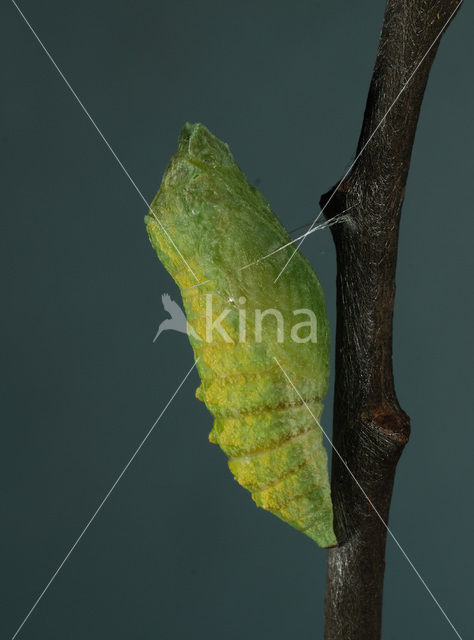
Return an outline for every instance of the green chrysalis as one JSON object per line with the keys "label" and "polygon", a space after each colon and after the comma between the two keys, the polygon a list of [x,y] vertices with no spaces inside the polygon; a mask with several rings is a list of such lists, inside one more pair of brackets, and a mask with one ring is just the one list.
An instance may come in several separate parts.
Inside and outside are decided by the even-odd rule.
{"label": "green chrysalis", "polygon": [[323,293],[316,274],[303,256],[297,252],[279,279],[275,280],[295,249],[290,247],[247,269],[240,268],[259,259],[265,253],[291,240],[263,196],[250,184],[235,162],[228,146],[213,135],[201,124],[186,124],[180,133],[177,152],[166,169],[160,189],[151,206],[151,214],[146,217],[147,231],[158,256],[180,288],[188,322],[188,334],[194,351],[201,380],[196,396],[203,400],[214,417],[214,426],[208,438],[227,454],[230,468],[236,480],[251,492],[254,501],[325,547],[336,544],[327,467],[327,455],[323,446],[321,430],[284,376],[275,359],[279,361],[315,416],[319,419],[328,385],[329,367],[329,331]]}

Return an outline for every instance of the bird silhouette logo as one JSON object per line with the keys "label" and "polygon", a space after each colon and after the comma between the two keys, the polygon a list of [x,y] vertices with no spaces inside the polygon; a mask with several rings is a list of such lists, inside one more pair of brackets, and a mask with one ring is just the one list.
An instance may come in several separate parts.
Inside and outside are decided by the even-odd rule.
{"label": "bird silhouette logo", "polygon": [[190,333],[195,334],[192,328],[188,323],[184,312],[180,306],[171,298],[169,294],[165,293],[162,296],[162,302],[164,310],[171,316],[160,323],[158,330],[153,340],[154,343],[161,333],[168,330],[171,330],[186,334]]}

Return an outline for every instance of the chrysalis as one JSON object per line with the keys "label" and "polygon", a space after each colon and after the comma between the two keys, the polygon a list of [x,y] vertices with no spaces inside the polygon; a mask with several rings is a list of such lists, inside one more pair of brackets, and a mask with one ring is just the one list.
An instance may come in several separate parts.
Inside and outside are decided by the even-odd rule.
{"label": "chrysalis", "polygon": [[325,547],[336,544],[332,523],[333,517],[327,469],[327,455],[323,446],[321,430],[278,366],[277,359],[315,416],[319,419],[328,385],[329,367],[329,332],[323,294],[318,278],[305,258],[297,251],[282,275],[274,282],[294,250],[290,247],[246,269],[240,268],[256,261],[264,254],[287,243],[290,239],[263,196],[250,184],[235,162],[228,146],[213,135],[201,124],[186,124],[180,133],[177,152],[172,158],[146,220],[148,234],[158,256],[180,288],[188,322],[188,331],[202,382],[195,395],[205,403],[214,417],[214,426],[208,438],[227,454],[230,470],[241,485],[250,491],[255,502]]}

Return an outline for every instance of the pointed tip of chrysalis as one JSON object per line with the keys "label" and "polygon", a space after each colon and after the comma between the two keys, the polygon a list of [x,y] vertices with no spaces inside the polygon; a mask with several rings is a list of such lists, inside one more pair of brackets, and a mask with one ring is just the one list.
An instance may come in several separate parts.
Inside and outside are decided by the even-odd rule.
{"label": "pointed tip of chrysalis", "polygon": [[313,526],[305,530],[304,533],[318,544],[320,547],[328,549],[338,546],[338,542],[333,529],[333,523],[332,508],[329,510],[323,510],[323,514],[327,517],[321,517],[319,522]]}
{"label": "pointed tip of chrysalis", "polygon": [[235,165],[234,159],[227,143],[223,142],[208,130],[206,126],[200,123],[194,123],[186,122],[179,133],[178,142],[178,153],[189,156],[191,160],[208,165],[230,167]]}

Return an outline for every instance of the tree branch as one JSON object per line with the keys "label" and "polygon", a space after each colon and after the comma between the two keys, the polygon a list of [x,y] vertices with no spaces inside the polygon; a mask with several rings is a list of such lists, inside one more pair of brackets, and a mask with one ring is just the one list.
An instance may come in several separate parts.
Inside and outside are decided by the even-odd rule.
{"label": "tree branch", "polygon": [[[349,222],[331,227],[337,253],[337,305],[336,372],[334,410],[334,444],[385,522],[388,518],[396,465],[409,436],[409,418],[400,407],[395,393],[392,369],[392,328],[399,221],[414,138],[421,104],[429,73],[442,33],[452,17],[459,0],[388,0],[357,151],[362,153],[343,182],[320,199],[328,219],[351,206]],[[380,636],[386,528],[338,457],[333,455],[332,491],[335,514],[335,528],[339,546],[329,550],[327,587],[325,604],[326,640],[378,640]]]}

